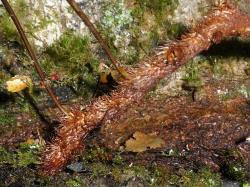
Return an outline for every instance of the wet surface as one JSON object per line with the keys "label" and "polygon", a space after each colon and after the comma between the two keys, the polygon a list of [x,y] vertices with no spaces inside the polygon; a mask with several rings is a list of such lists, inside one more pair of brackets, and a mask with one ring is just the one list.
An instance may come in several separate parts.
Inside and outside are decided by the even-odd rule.
{"label": "wet surface", "polygon": [[[60,185],[65,184],[65,180],[71,179],[77,173],[86,180],[89,185],[105,184],[106,185],[123,184],[128,187],[131,182],[132,184],[144,186],[145,181],[140,178],[131,178],[119,181],[112,179],[115,175],[109,165],[104,165],[110,163],[114,166],[113,160],[117,152],[125,162],[124,167],[130,168],[131,163],[137,165],[149,167],[157,165],[163,167],[171,172],[176,173],[183,169],[188,170],[198,171],[203,168],[210,168],[228,179],[237,181],[249,179],[250,165],[250,144],[248,140],[250,135],[250,104],[248,94],[245,90],[250,86],[247,72],[244,78],[237,79],[238,77],[227,78],[220,79],[214,76],[209,69],[202,73],[203,84],[199,88],[190,90],[186,89],[181,91],[174,96],[170,96],[153,91],[149,93],[142,102],[129,107],[119,118],[102,125],[100,129],[96,129],[88,138],[86,143],[87,147],[85,153],[68,165],[66,169],[57,176],[56,180],[56,184]],[[18,151],[20,142],[26,142],[30,140],[38,141],[43,140],[49,141],[54,136],[56,127],[59,125],[56,117],[58,113],[57,109],[46,107],[47,108],[38,107],[42,114],[53,121],[44,121],[34,108],[25,112],[21,112],[13,107],[10,99],[8,108],[6,112],[14,116],[16,125],[6,125],[2,128],[0,138],[0,145],[10,150]],[[12,185],[11,180],[18,181],[23,172],[27,172],[25,185],[30,181],[39,184],[40,177],[38,175],[37,170],[38,166],[32,164],[27,167],[22,168],[18,167],[17,168],[3,164],[0,168],[7,168],[9,174],[0,174],[0,180]],[[165,143],[158,148],[147,150],[139,153],[130,151],[126,148],[126,142],[132,138],[138,132],[158,138]],[[95,175],[96,157],[89,159],[87,153],[92,149],[101,148],[109,150],[107,155],[101,151],[97,155],[97,162],[103,162],[98,170],[102,171],[103,167],[111,169],[103,173],[110,172],[111,178],[106,178],[107,176],[103,174],[93,180],[92,175]],[[244,176],[238,173],[231,173],[234,168],[240,171],[244,172]],[[238,71],[244,72],[243,69]]]}
{"label": "wet surface", "polygon": [[[151,97],[146,98],[142,104],[130,108],[122,115],[120,119],[110,124],[104,125],[101,129],[99,137],[104,145],[110,149],[121,150],[125,150],[125,142],[137,131],[149,134],[155,134],[166,142],[162,148],[155,150],[149,150],[145,153],[136,154],[139,162],[148,161],[158,161],[166,165],[172,166],[176,164],[179,167],[193,167],[198,164],[210,167],[218,171],[222,169],[224,164],[223,158],[223,154],[230,150],[237,150],[243,156],[246,161],[245,165],[249,168],[250,143],[245,140],[250,134],[250,108],[249,101],[241,95],[235,96],[231,98],[222,98],[218,95],[218,91],[226,87],[230,90],[238,85],[230,81],[209,81],[203,88],[203,92],[205,89],[206,95],[194,101],[190,95],[186,95],[174,97],[167,97],[163,96]],[[176,155],[170,158],[161,156],[173,149]],[[133,157],[128,157],[133,160]]]}

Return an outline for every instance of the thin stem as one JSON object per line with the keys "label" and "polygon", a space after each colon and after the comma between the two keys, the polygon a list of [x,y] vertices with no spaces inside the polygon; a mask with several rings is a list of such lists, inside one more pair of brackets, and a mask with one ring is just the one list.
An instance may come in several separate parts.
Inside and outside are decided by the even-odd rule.
{"label": "thin stem", "polygon": [[43,85],[54,102],[57,107],[66,115],[68,115],[67,113],[60,103],[50,87],[47,84],[45,75],[38,62],[38,60],[35,53],[28,40],[25,33],[23,28],[10,4],[9,4],[7,0],[1,0],[6,10],[10,16],[16,27],[26,48],[29,55],[33,62],[33,64],[41,80],[42,85]]}
{"label": "thin stem", "polygon": [[89,29],[92,33],[94,36],[98,41],[103,49],[107,55],[109,59],[114,66],[121,75],[125,78],[127,78],[126,77],[123,72],[119,69],[118,64],[118,63],[114,57],[113,56],[108,46],[104,40],[101,35],[97,30],[93,24],[91,22],[88,17],[83,11],[80,7],[75,1],[76,0],[67,0],[67,1],[76,13],[81,19]]}

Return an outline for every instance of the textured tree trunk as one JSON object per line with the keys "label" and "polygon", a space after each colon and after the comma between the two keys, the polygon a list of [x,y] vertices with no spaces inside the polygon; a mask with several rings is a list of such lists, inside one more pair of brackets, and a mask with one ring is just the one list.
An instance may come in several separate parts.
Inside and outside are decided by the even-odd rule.
{"label": "textured tree trunk", "polygon": [[202,51],[208,49],[212,44],[220,42],[223,38],[231,36],[250,36],[250,17],[231,6],[224,4],[216,8],[201,21],[197,26],[188,33],[182,36],[180,40],[171,43],[165,47],[159,52],[153,56],[141,62],[138,67],[132,70],[129,75],[129,79],[121,82],[119,87],[109,96],[104,96],[97,99],[87,106],[83,112],[73,108],[74,117],[70,119],[65,119],[61,126],[57,131],[57,135],[51,144],[47,146],[47,147],[43,154],[43,162],[41,168],[42,173],[46,175],[52,175],[63,168],[67,162],[84,148],[83,141],[90,131],[109,120],[119,117],[119,114],[135,103],[139,103],[143,96],[159,82],[163,78],[169,75],[180,67],[187,63],[189,60]]}

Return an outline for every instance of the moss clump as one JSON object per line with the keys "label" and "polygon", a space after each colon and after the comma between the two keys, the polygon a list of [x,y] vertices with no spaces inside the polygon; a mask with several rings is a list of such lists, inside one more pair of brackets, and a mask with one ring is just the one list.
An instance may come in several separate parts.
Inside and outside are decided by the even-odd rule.
{"label": "moss clump", "polygon": [[125,162],[122,156],[119,152],[115,153],[108,151],[110,150],[99,148],[93,148],[88,151],[84,153],[83,157],[82,157],[86,166],[91,172],[91,178],[105,177],[108,176],[112,177],[116,182],[123,183],[123,182],[128,180],[133,177],[137,177],[142,179],[149,180],[149,172],[146,167],[138,165],[134,165],[130,166]]}
{"label": "moss clump", "polygon": [[153,175],[154,181],[153,186],[160,186],[164,184],[165,185],[177,185],[179,181],[179,176],[173,173],[171,173],[171,171],[167,168],[163,166],[155,165],[153,169],[154,170]]}
{"label": "moss clump", "polygon": [[96,162],[91,165],[90,166],[92,172],[91,177],[91,178],[104,177],[108,176],[112,177],[115,181],[121,184],[125,182],[134,177],[139,178],[148,183],[150,183],[150,181],[151,179],[149,170],[145,167],[140,165],[131,165],[133,166],[125,165],[119,166],[106,163],[98,162]]}
{"label": "moss clump", "polygon": [[66,181],[66,186],[69,187],[80,187],[87,186],[85,184],[81,179],[81,178],[76,176],[76,177],[73,178]]}
{"label": "moss clump", "polygon": [[8,152],[5,148],[1,147],[0,148],[0,165],[7,164],[12,164],[14,163],[15,155],[10,153],[11,152]]}
{"label": "moss clump", "polygon": [[69,86],[74,88],[77,93],[87,98],[91,95],[91,91],[94,90],[96,83],[98,61],[91,51],[90,42],[88,37],[86,36],[83,37],[70,31],[65,33],[60,37],[58,41],[57,41],[46,49],[44,53],[44,57],[42,61],[42,65],[48,74],[52,75],[56,73],[59,77],[59,82],[58,80],[56,84]]}
{"label": "moss clump", "polygon": [[[195,100],[195,93],[201,89],[204,83],[203,82],[201,78],[200,71],[202,69],[202,65],[200,65],[205,63],[202,61],[193,61],[187,65],[186,68],[184,77],[182,78],[183,82],[182,87],[183,89],[190,92],[192,96],[192,99]],[[200,63],[202,64],[199,64]]]}
{"label": "moss clump", "polygon": [[179,23],[169,23],[167,27],[167,34],[170,39],[175,39],[179,37],[180,37],[180,35],[184,33],[187,29],[183,24]]}
{"label": "moss clump", "polygon": [[191,62],[193,63],[190,63],[187,67],[186,73],[184,77],[183,78],[184,81],[187,86],[191,88],[198,89],[200,86],[201,88],[202,83],[199,73],[199,67],[195,64],[197,63]]}
{"label": "moss clump", "polygon": [[22,167],[26,167],[31,164],[40,164],[38,154],[41,149],[41,145],[34,143],[35,142],[29,143],[25,142],[20,144],[20,148],[18,149],[16,155],[17,153],[17,166]]}
{"label": "moss clump", "polygon": [[114,160],[112,160],[115,165],[121,165],[125,162],[124,161],[121,155],[120,154],[116,154],[113,159]]}
{"label": "moss clump", "polygon": [[[5,10],[3,6],[4,5],[0,5],[0,31],[1,35],[0,39],[6,39],[12,41],[20,41],[19,38],[18,33],[15,27],[15,26],[11,20],[11,19],[8,14]],[[20,6],[20,8],[22,7],[24,6]]]}
{"label": "moss clump", "polygon": [[91,168],[92,173],[91,177],[95,178],[103,176],[105,176],[110,173],[110,167],[106,164],[99,162],[95,163],[92,163]]}
{"label": "moss clump", "polygon": [[15,168],[18,167],[26,167],[32,164],[39,164],[39,158],[38,154],[41,148],[42,147],[38,144],[34,143],[28,143],[24,142],[26,143],[21,143],[18,149],[13,152],[11,151],[9,151],[2,147],[0,147],[0,165],[4,164],[8,164]]}
{"label": "moss clump", "polygon": [[224,172],[227,177],[234,180],[238,181],[243,182],[245,181],[246,173],[247,172],[243,165],[239,163],[232,163],[225,166],[224,171],[226,172]]}
{"label": "moss clump", "polygon": [[167,13],[172,13],[176,8],[178,4],[178,1],[172,0],[135,0],[135,4],[139,5],[139,7],[136,7],[138,8],[134,10],[137,15],[142,15],[147,11],[151,11],[153,15],[157,17],[158,18],[157,21],[162,22],[160,20],[164,14],[166,16],[167,11],[169,12]]}
{"label": "moss clump", "polygon": [[16,122],[16,120],[14,116],[9,114],[5,113],[6,112],[1,109],[0,112],[0,125],[9,125],[17,123]]}
{"label": "moss clump", "polygon": [[185,170],[181,169],[181,170],[175,172],[171,172],[171,170],[161,166],[155,166],[154,178],[154,182],[153,186],[171,185],[185,187],[201,187],[199,186],[206,187],[217,187],[221,186],[222,182],[220,175],[213,172],[209,169],[203,168],[205,169],[201,169],[196,172],[195,172],[191,170]]}
{"label": "moss clump", "polygon": [[223,184],[222,183],[220,176],[218,174],[214,174],[211,170],[207,169],[202,169],[196,173],[192,171],[185,171],[183,176],[181,177],[181,181],[182,181],[180,186],[187,187],[201,186],[206,187],[219,187]]}
{"label": "moss clump", "polygon": [[209,169],[206,168],[198,170],[197,172],[190,170],[172,170],[164,166],[156,164],[146,166],[139,164],[135,164],[126,162],[123,158],[122,154],[118,152],[118,153],[111,152],[108,150],[97,148],[92,148],[91,151],[86,152],[83,156],[85,166],[87,170],[91,171],[90,178],[95,179],[101,177],[110,177],[117,183],[121,184],[125,183],[131,179],[135,179],[136,178],[140,180],[145,184],[149,186],[165,186],[170,185],[188,187],[195,186],[214,187],[221,186],[222,182],[219,174],[213,172]]}
{"label": "moss clump", "polygon": [[173,5],[174,1],[170,0],[136,0],[136,2],[140,4],[140,6],[145,8],[152,9],[156,12],[162,12],[166,7],[171,6]]}
{"label": "moss clump", "polygon": [[87,150],[83,156],[83,159],[88,162],[108,162],[112,161],[112,157],[113,157],[110,151],[106,150],[107,149],[99,148],[100,147],[96,148],[90,149],[88,151]]}
{"label": "moss clump", "polygon": [[223,175],[232,180],[234,180],[243,183],[248,180],[249,180],[250,174],[250,173],[247,168],[248,168],[248,163],[242,155],[238,150],[224,150],[219,153],[223,158],[224,160],[222,163],[222,171]]}

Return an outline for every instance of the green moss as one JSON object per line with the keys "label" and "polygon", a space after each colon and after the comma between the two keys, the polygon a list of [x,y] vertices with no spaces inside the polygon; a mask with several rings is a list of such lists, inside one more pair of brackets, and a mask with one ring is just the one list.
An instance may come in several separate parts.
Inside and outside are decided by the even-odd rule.
{"label": "green moss", "polygon": [[225,166],[224,170],[227,177],[234,180],[238,181],[243,182],[245,181],[246,173],[247,172],[243,165],[240,163],[232,163]]}
{"label": "green moss", "polygon": [[219,153],[221,157],[223,157],[224,160],[222,164],[223,164],[222,171],[223,175],[232,180],[233,180],[240,182],[244,182],[248,180],[250,176],[250,173],[247,168],[248,166],[248,161],[244,158],[239,150],[234,150],[234,149],[232,150],[223,150]]}
{"label": "green moss", "polygon": [[178,1],[172,0],[135,0],[135,3],[139,4],[139,6],[141,10],[136,10],[137,13],[141,13],[138,15],[142,15],[140,14],[144,12],[142,11],[151,11],[156,15],[160,17],[162,17],[165,11],[165,15],[168,9],[170,12],[174,11],[178,4]]}
{"label": "green moss", "polygon": [[128,175],[135,176],[142,179],[145,179],[146,182],[148,180],[149,183],[150,179],[150,173],[148,169],[149,168],[144,167],[146,166],[136,165],[132,165],[134,166],[127,166],[129,167],[125,168],[124,173]]}
{"label": "green moss", "polygon": [[96,178],[106,176],[111,176],[116,181],[121,183],[133,177],[136,177],[144,179],[149,180],[149,175],[150,173],[146,167],[138,165],[133,165],[129,166],[123,159],[123,158],[119,152],[115,153],[112,153],[108,150],[100,148],[93,148],[88,151],[86,151],[82,158],[83,158],[87,167],[91,171],[91,178]]}
{"label": "green moss", "polygon": [[2,125],[15,124],[16,122],[16,120],[14,116],[6,113],[5,111],[1,110],[0,111],[0,125]]}
{"label": "green moss", "polygon": [[118,165],[122,165],[124,162],[124,161],[121,155],[120,154],[116,154],[113,159],[114,160],[112,160],[114,164]]}
{"label": "green moss", "polygon": [[211,170],[207,169],[202,169],[196,173],[192,171],[185,171],[183,176],[181,178],[181,185],[179,186],[188,187],[197,187],[201,186],[206,187],[219,187],[223,184],[222,183],[221,179],[219,175],[212,172]]}
{"label": "green moss", "polygon": [[220,187],[222,184],[222,180],[220,174],[215,172],[208,168],[201,168],[196,171],[190,170],[180,169],[178,170],[174,169],[174,170],[164,166],[160,165],[154,165],[151,169],[152,175],[151,173],[151,178],[153,178],[153,180],[151,184],[153,186],[171,186],[192,187]]}
{"label": "green moss", "polygon": [[187,65],[186,68],[186,73],[183,78],[184,81],[184,85],[187,90],[189,90],[193,91],[199,89],[202,85],[203,84],[199,74],[200,68],[196,62],[193,61]]}
{"label": "green moss", "polygon": [[96,148],[90,149],[84,153],[83,158],[85,160],[88,162],[107,162],[112,160],[112,156],[111,154],[108,150],[101,148],[97,147],[99,148]]}
{"label": "green moss", "polygon": [[92,171],[92,176],[90,177],[96,178],[101,176],[105,176],[109,174],[110,172],[110,167],[106,164],[104,164],[99,162],[97,163],[92,163],[91,167]]}
{"label": "green moss", "polygon": [[8,14],[5,10],[4,7],[0,6],[0,32],[2,36],[1,35],[1,39],[2,37],[11,41],[19,41],[19,38],[18,33]]}
{"label": "green moss", "polygon": [[38,154],[41,148],[41,146],[35,143],[29,144],[25,143],[21,143],[19,147],[16,151],[9,151],[2,147],[0,147],[0,165],[4,164],[8,164],[12,166],[13,167],[26,167],[30,165],[31,164],[39,164],[39,158]]}
{"label": "green moss", "polygon": [[154,180],[152,187],[153,186],[171,185],[178,185],[180,177],[181,176],[179,176],[174,173],[173,173],[167,168],[163,166],[159,166],[157,164],[154,168],[153,176]]}
{"label": "green moss", "polygon": [[60,76],[60,81],[57,83],[61,85],[65,85],[73,87],[77,92],[86,98],[90,97],[88,93],[93,91],[96,85],[98,61],[91,50],[90,42],[88,36],[81,36],[70,31],[65,33],[60,37],[58,41],[57,41],[46,49],[44,53],[44,57],[42,61],[42,65],[46,72],[50,75],[56,73]]}
{"label": "green moss", "polygon": [[122,183],[129,180],[130,179],[136,177],[141,179],[147,182],[150,182],[150,173],[148,169],[146,167],[138,165],[128,166],[123,165],[125,166],[110,165],[102,163],[98,162],[100,163],[95,163],[91,166],[92,170],[92,177],[97,178],[95,177],[106,176],[110,176],[117,182]]}
{"label": "green moss", "polygon": [[168,7],[171,6],[173,8],[172,6],[177,3],[177,1],[169,0],[136,0],[136,2],[140,4],[140,6],[145,8],[152,9],[156,12],[163,11]]}
{"label": "green moss", "polygon": [[5,164],[14,164],[14,159],[15,161],[16,155],[14,154],[12,154],[4,148],[2,147],[0,147],[0,165]]}
{"label": "green moss", "polygon": [[17,166],[24,167],[26,167],[31,164],[40,164],[38,154],[41,148],[42,147],[38,144],[34,143],[29,144],[27,143],[22,143],[21,142],[20,147],[17,151]]}
{"label": "green moss", "polygon": [[81,179],[81,178],[76,176],[76,177],[73,178],[68,180],[67,182],[66,180],[66,186],[71,187],[82,187],[86,186],[84,183]]}
{"label": "green moss", "polygon": [[133,177],[136,177],[141,179],[145,182],[151,186],[162,186],[171,185],[187,187],[198,187],[202,186],[207,187],[217,187],[221,186],[222,182],[219,174],[217,174],[208,169],[202,169],[197,172],[185,170],[182,170],[176,173],[164,167],[158,166],[155,168],[149,168],[139,165],[133,165],[135,166],[127,167],[123,167],[123,169],[114,168],[111,172],[111,175],[118,181],[125,181]]}
{"label": "green moss", "polygon": [[183,24],[179,23],[169,23],[166,29],[167,29],[167,34],[170,39],[176,39],[176,38],[180,37],[180,35],[184,33],[187,29]]}
{"label": "green moss", "polygon": [[[5,10],[3,6],[1,6],[0,9],[0,33],[3,33],[3,37],[8,40],[13,41],[20,41],[18,33],[16,28],[10,17],[6,11]],[[15,11],[18,17],[22,19],[23,19],[27,18],[28,14],[28,7],[26,4],[24,0],[16,0],[11,2],[12,7]],[[28,25],[29,22],[23,22],[27,25]]]}
{"label": "green moss", "polygon": [[228,74],[228,73],[225,68],[223,64],[223,61],[221,61],[221,58],[219,58],[213,57],[215,58],[210,58],[210,63],[213,69],[213,71],[214,77],[219,79]]}
{"label": "green moss", "polygon": [[243,85],[238,89],[238,93],[239,93],[247,99],[249,99],[250,97],[250,87],[248,87],[244,85]]}
{"label": "green moss", "polygon": [[72,32],[67,32],[61,36],[58,41],[57,41],[53,44],[47,48],[45,52],[57,67],[61,68],[64,72],[67,71],[70,73],[74,75],[78,75],[78,73],[83,71],[87,69],[86,64],[91,63],[95,60],[94,57],[91,52],[90,47],[89,38],[86,36],[82,37],[79,35],[75,34]]}

